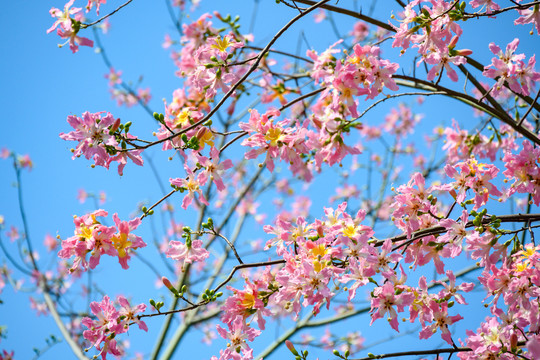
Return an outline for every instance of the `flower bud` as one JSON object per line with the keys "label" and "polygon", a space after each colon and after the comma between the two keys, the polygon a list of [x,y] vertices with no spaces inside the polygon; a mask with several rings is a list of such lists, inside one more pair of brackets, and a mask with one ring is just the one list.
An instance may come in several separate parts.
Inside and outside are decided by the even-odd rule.
{"label": "flower bud", "polygon": [[120,118],[117,118],[115,122],[113,124],[110,130],[111,133],[114,133],[117,129],[118,131],[118,129],[120,125]]}
{"label": "flower bud", "polygon": [[453,37],[448,45],[449,48],[453,49],[456,45],[458,40],[459,40],[459,35],[458,37],[457,35]]}
{"label": "flower bud", "polygon": [[285,341],[286,346],[291,352],[293,355],[298,356],[299,356],[299,354],[297,350],[295,348],[292,342],[288,340]]}
{"label": "flower bud", "polygon": [[179,297],[180,296],[177,289],[175,288],[167,277],[163,276],[162,278],[162,282],[169,290],[170,291],[177,297]]}
{"label": "flower bud", "polygon": [[161,280],[162,280],[163,285],[169,289],[169,290],[174,289],[174,287],[170,281],[167,277],[163,276]]}
{"label": "flower bud", "polygon": [[512,351],[517,350],[518,337],[517,337],[516,333],[512,333],[510,337],[510,343]]}
{"label": "flower bud", "polygon": [[473,52],[472,50],[468,49],[463,49],[456,51],[457,56],[458,55],[465,56],[471,55]]}

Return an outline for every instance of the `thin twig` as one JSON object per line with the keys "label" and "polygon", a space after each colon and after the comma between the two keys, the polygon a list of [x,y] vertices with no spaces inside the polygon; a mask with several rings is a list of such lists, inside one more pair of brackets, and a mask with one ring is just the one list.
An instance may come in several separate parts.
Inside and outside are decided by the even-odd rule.
{"label": "thin twig", "polygon": [[[395,32],[394,28],[388,24],[385,23],[370,17],[354,11],[330,5],[322,5],[321,8],[334,12],[339,13],[353,17],[357,18],[364,21],[380,27],[385,29],[389,31]],[[315,1],[307,0],[296,0],[297,2],[302,3],[308,5],[315,5]]]}
{"label": "thin twig", "polygon": [[[444,227],[440,226],[435,226],[428,228],[424,229],[413,232],[410,239],[406,242],[401,244],[392,250],[395,250],[411,242],[427,236],[439,234],[446,232],[448,230]],[[540,214],[515,214],[511,215],[502,215],[495,217],[502,222],[515,222],[536,221],[540,221]],[[375,243],[375,246],[382,246],[385,240],[390,240],[393,242],[397,242],[407,240],[407,235],[402,235],[396,236],[384,240],[380,240]],[[491,218],[485,218],[482,220],[482,224],[487,224],[491,222]],[[467,228],[475,226],[472,221],[468,221],[465,226]]]}
{"label": "thin twig", "polygon": [[158,205],[169,197],[178,190],[172,190],[151,206],[146,212],[141,215],[140,220],[142,220],[147,216],[150,214],[148,212],[153,209]]}
{"label": "thin twig", "polygon": [[128,0],[128,1],[121,5],[116,9],[110,13],[95,21],[91,23],[81,23],[81,27],[82,29],[90,27],[104,20],[117,12],[121,9],[126,6],[134,0]]}
{"label": "thin twig", "polygon": [[523,4],[517,4],[517,5],[501,9],[483,13],[464,13],[463,16],[464,19],[483,17],[484,16],[492,17],[495,15],[512,10],[519,9],[517,10],[527,9],[532,6],[534,6],[538,4],[540,4],[540,1],[534,1],[529,3]]}
{"label": "thin twig", "polygon": [[170,140],[183,134],[195,128],[204,123],[214,115],[221,107],[225,102],[236,90],[258,67],[262,59],[268,52],[274,43],[296,22],[303,17],[323,4],[328,2],[331,0],[321,0],[302,13],[296,16],[288,22],[285,26],[281,28],[267,45],[260,52],[255,61],[244,75],[239,79],[210,111],[203,118],[192,125],[176,133],[147,145],[140,147],[140,149],[145,149],[151,146]]}
{"label": "thin twig", "polygon": [[536,96],[533,101],[533,102],[518,123],[517,126],[521,126],[523,122],[532,110],[534,105],[537,101],[539,97],[540,93],[540,89],[539,89]]}

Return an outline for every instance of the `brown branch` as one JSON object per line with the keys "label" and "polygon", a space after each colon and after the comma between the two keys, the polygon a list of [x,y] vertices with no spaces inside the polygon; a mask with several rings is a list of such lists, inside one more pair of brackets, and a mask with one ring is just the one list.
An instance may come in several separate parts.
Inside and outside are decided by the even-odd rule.
{"label": "brown branch", "polygon": [[95,21],[91,23],[81,23],[81,27],[82,29],[87,28],[96,24],[102,21],[111,16],[117,12],[121,9],[126,6],[134,0],[128,0],[123,4],[121,5],[116,9],[110,13]]}
{"label": "brown branch", "polygon": [[[226,279],[217,286],[214,290],[216,292],[222,287],[226,285],[232,278],[236,271],[247,268],[267,266],[279,264],[283,264],[287,261],[283,260],[274,260],[271,261],[252,263],[238,265],[234,267]],[[211,301],[202,301],[195,304],[184,308],[172,310],[164,312],[159,312],[151,314],[142,314],[137,317],[139,319],[152,317],[164,315],[168,315],[187,311],[196,309],[202,306],[206,305]]]}
{"label": "brown branch", "polygon": [[144,146],[142,146],[138,149],[145,149],[160,143],[171,140],[176,137],[177,137],[202,124],[212,117],[226,101],[236,90],[258,67],[262,59],[269,51],[272,46],[278,39],[286,31],[297,21],[323,4],[331,0],[321,0],[302,13],[296,16],[288,22],[285,26],[280,29],[272,39],[259,54],[254,62],[249,69],[229,90],[220,100],[211,111],[200,120],[186,128],[165,138],[153,142]]}
{"label": "brown branch", "polygon": [[[534,102],[532,98],[528,96],[526,96],[520,93],[517,93],[511,89],[510,89],[509,85],[507,81],[504,81],[503,85],[510,91],[527,103],[534,106],[534,108],[538,111],[540,111],[540,104]],[[482,72],[484,71],[485,67],[484,65],[472,58],[468,56],[464,56],[467,60],[467,64],[469,64],[478,70]],[[493,79],[498,80],[499,76]]]}
{"label": "brown branch", "polygon": [[521,119],[518,123],[518,124],[516,125],[521,126],[523,122],[532,110],[535,103],[537,103],[537,101],[540,95],[540,89],[539,89],[536,96],[533,101],[533,102],[528,109]]}
{"label": "brown branch", "polygon": [[497,10],[487,13],[488,12],[482,13],[464,13],[463,16],[464,19],[477,18],[485,16],[491,17],[498,14],[512,10],[523,10],[535,5],[540,4],[540,1],[533,1],[533,2],[522,4],[517,5]]}
{"label": "brown branch", "polygon": [[[300,60],[313,64],[313,60],[293,54],[278,50],[273,49],[269,49],[268,52],[270,53],[274,53],[282,55],[287,56]],[[259,47],[253,46],[244,46],[244,48],[256,50],[260,51],[264,49]]]}
{"label": "brown branch", "polygon": [[[427,236],[440,234],[445,232],[448,230],[441,226],[436,226],[416,231],[412,233],[412,237],[406,243],[399,245],[396,249],[408,243],[419,239]],[[536,214],[525,214],[503,215],[496,217],[502,222],[513,222],[540,221],[540,213]],[[407,240],[407,235],[401,235],[385,239],[385,240],[380,240],[375,243],[375,246],[382,246],[385,241],[390,240],[393,242],[397,242]],[[488,224],[493,220],[489,217],[482,219],[482,224]],[[472,221],[468,221],[465,227],[469,228],[475,226]]]}
{"label": "brown branch", "polygon": [[[350,16],[364,21],[380,27],[392,32],[396,32],[390,25],[373,18],[361,14],[361,13],[347,9],[342,8],[330,5],[322,5],[321,8],[334,12]],[[316,1],[306,0],[296,0],[297,2],[302,3],[308,5],[314,5]]]}
{"label": "brown branch", "polygon": [[477,108],[499,119],[533,142],[540,145],[540,138],[534,133],[528,129],[518,126],[516,122],[503,110],[502,112],[495,108],[488,105],[469,95],[455,91],[427,81],[404,75],[393,75],[393,79],[404,80],[406,81],[395,81],[400,85],[432,91],[444,91],[448,95]]}
{"label": "brown branch", "polygon": [[373,355],[366,357],[354,359],[349,360],[362,360],[381,359],[393,357],[411,356],[418,355],[434,355],[447,354],[451,354],[459,352],[467,352],[474,351],[470,348],[466,347],[462,347],[458,348],[449,348],[426,350],[416,350],[401,352],[390,353],[378,355]]}

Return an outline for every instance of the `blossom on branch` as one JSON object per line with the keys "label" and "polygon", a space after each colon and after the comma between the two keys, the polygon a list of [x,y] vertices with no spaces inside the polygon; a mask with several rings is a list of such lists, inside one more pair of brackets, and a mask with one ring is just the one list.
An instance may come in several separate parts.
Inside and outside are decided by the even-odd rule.
{"label": "blossom on branch", "polygon": [[116,161],[119,163],[118,168],[119,175],[123,175],[123,170],[129,157],[136,165],[142,166],[144,162],[141,156],[142,149],[126,150],[126,142],[137,140],[137,138],[128,133],[130,122],[124,126],[125,134],[118,131],[120,124],[120,119],[116,119],[109,113],[102,115],[105,112],[92,113],[84,112],[81,118],[72,115],[68,116],[67,121],[75,130],[68,133],[60,133],[60,138],[70,141],[77,141],[79,142],[75,149],[71,149],[73,153],[72,160],[83,155],[88,159],[92,159],[96,165],[104,167],[108,169],[111,162]]}
{"label": "blossom on branch", "polygon": [[95,320],[89,317],[84,317],[81,323],[89,329],[83,332],[84,338],[90,342],[92,346],[99,350],[99,355],[105,360],[108,353],[117,356],[123,355],[117,346],[116,336],[128,331],[129,327],[132,323],[138,324],[139,328],[145,331],[148,331],[147,325],[134,314],[145,312],[146,308],[146,304],[140,304],[135,307],[131,307],[128,301],[123,296],[119,296],[117,300],[121,307],[120,310],[117,309],[106,294],[100,302],[92,302],[90,305],[91,310],[96,319]]}
{"label": "blossom on branch", "polygon": [[[96,217],[104,217],[109,214],[103,210],[98,210],[80,217],[74,216],[75,230],[75,235],[61,242],[62,249],[59,251],[58,256],[65,259],[75,258],[69,271],[72,273],[78,270],[86,271],[88,268],[93,269],[99,264],[101,255],[118,256],[119,262],[124,270],[129,268],[127,261],[131,258],[130,252],[146,245],[142,239],[134,234],[130,234],[131,231],[136,229],[140,223],[140,219],[135,219],[128,222],[120,220],[115,212],[113,218],[116,226],[108,227],[102,224]],[[86,259],[87,253],[91,255],[89,260]]]}
{"label": "blossom on branch", "polygon": [[[78,52],[78,45],[93,47],[93,41],[77,35],[81,27],[82,14],[80,14],[81,8],[70,8],[73,4],[75,0],[70,0],[64,7],[64,12],[56,8],[51,8],[50,13],[52,17],[56,17],[57,19],[53,25],[47,31],[48,34],[56,29],[59,36],[64,39],[68,39],[66,43],[58,45],[60,48],[69,42],[72,53]],[[70,15],[76,15],[72,18]]]}

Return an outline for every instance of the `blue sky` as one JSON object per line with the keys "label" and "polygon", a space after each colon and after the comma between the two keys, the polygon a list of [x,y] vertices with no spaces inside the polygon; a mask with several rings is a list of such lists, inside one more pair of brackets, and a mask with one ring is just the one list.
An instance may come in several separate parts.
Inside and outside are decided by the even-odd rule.
{"label": "blue sky", "polygon": [[[117,211],[121,218],[127,218],[142,202],[151,203],[162,197],[157,181],[166,186],[168,178],[181,176],[178,163],[165,161],[158,148],[148,153],[159,169],[159,180],[147,167],[141,168],[129,163],[122,178],[113,169],[91,168],[89,162],[82,159],[72,160],[69,150],[73,145],[61,140],[58,135],[72,130],[65,120],[68,115],[79,115],[83,112],[111,111],[114,116],[133,122],[132,131],[146,138],[157,128],[151,117],[141,108],[118,108],[107,91],[106,66],[94,49],[82,47],[77,54],[72,54],[67,47],[59,49],[56,44],[61,41],[55,34],[45,34],[53,21],[48,12],[51,6],[62,8],[63,2],[42,2],[21,0],[5,3],[0,15],[0,104],[2,109],[0,146],[20,154],[29,154],[35,165],[31,172],[24,171],[22,180],[24,203],[30,226],[30,235],[36,247],[40,250],[45,234],[71,236],[73,229],[72,216],[94,210],[91,202],[81,205],[75,198],[80,187],[95,193],[104,190],[107,194],[106,208],[111,215]],[[123,78],[136,83],[142,76],[141,87],[151,87],[152,97],[149,107],[154,111],[163,112],[163,97],[170,102],[172,91],[181,85],[174,75],[175,68],[161,44],[166,33],[176,34],[163,2],[136,0],[112,18],[110,34],[102,37],[105,49],[115,68],[123,70]],[[45,348],[45,338],[50,334],[60,335],[49,317],[36,317],[28,302],[28,294],[7,286],[0,296],[4,303],[0,307],[0,325],[8,324],[8,339],[0,339],[0,349],[14,350],[16,358],[24,359],[33,357],[32,347]],[[496,22],[485,18],[473,24],[460,41],[460,46],[475,49],[474,57],[486,65],[491,57],[487,46],[493,40],[502,48],[517,36],[524,40],[517,50],[530,56],[540,43],[537,36],[528,35],[530,27],[505,27],[497,24],[511,25],[514,15],[501,17]],[[133,262],[133,269],[123,273],[117,263],[107,260],[96,274],[104,291],[131,296],[134,303],[147,302],[148,298],[160,296],[154,287],[155,275],[139,262]],[[269,0],[262,0],[253,25],[257,45],[264,46],[274,33],[294,15],[295,11]],[[295,51],[302,30],[309,45],[320,52],[335,41],[330,25],[326,22],[314,25],[311,17],[292,27],[291,34],[276,42],[277,48]],[[0,165],[0,214],[4,216],[7,226],[21,227],[13,168],[7,160],[1,160]],[[427,134],[432,125],[449,124],[452,117],[464,121],[472,116],[466,108],[440,99],[428,100],[419,111],[425,114]],[[216,9],[223,14],[241,15],[242,28],[250,29],[254,1],[205,1],[190,19],[195,19],[204,12]],[[150,334],[143,334],[137,329],[130,330],[130,339],[135,351],[148,352],[160,326],[160,321],[149,320]],[[323,184],[309,187],[304,193],[312,198],[314,216],[320,216],[333,189]],[[42,359],[67,358],[67,345],[59,344],[43,355]],[[261,228],[251,221],[244,239],[267,238]],[[354,21],[343,16],[335,15],[339,29],[346,34]],[[159,237],[148,222],[141,227],[140,235],[147,238]],[[384,322],[371,329],[361,328],[367,334],[377,331],[390,332]],[[56,257],[44,253],[40,263],[47,268]],[[387,108],[372,112],[374,123],[381,121]],[[100,11],[105,14],[121,2],[110,0]],[[395,60],[397,51],[386,44],[382,51]],[[387,4],[375,6],[375,14],[388,14]],[[192,214],[181,214],[183,223],[195,222]],[[199,344],[200,332],[187,339]],[[200,353],[198,347],[186,347],[197,357]],[[172,199],[179,210],[181,196]],[[369,319],[365,315],[362,320],[366,325]],[[85,6],[79,0],[76,6]],[[23,289],[29,286],[27,279]],[[403,66],[405,72],[411,67]]]}

